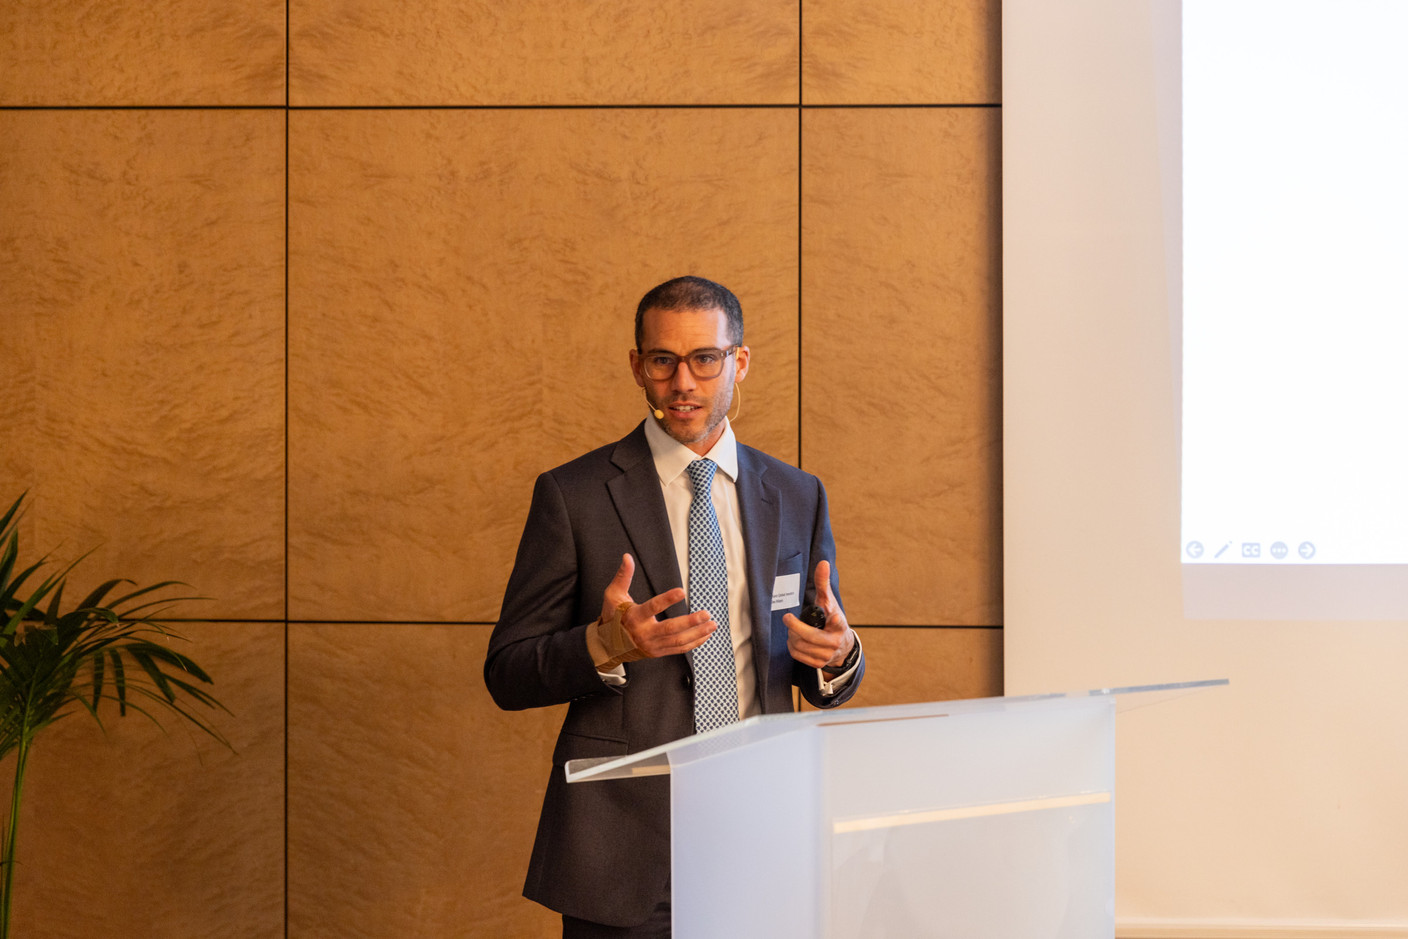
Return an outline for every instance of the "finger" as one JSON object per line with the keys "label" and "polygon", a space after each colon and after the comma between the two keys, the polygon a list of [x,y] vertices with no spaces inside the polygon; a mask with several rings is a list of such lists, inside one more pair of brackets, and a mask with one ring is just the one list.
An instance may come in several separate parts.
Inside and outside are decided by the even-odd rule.
{"label": "finger", "polygon": [[788,637],[789,648],[804,650],[810,652],[824,652],[829,659],[841,646],[844,640],[844,633],[818,630],[803,624],[800,629],[791,631]]}
{"label": "finger", "polygon": [[661,621],[651,619],[637,628],[635,638],[637,647],[654,657],[682,653],[700,647],[719,627],[707,611],[699,611]]}
{"label": "finger", "polygon": [[800,639],[795,634],[788,637],[788,648],[789,654],[794,660],[810,666],[819,668],[823,666],[833,658],[835,654],[834,650],[805,639]]}
{"label": "finger", "polygon": [[784,625],[788,628],[790,635],[806,641],[815,641],[815,637],[821,631],[804,622],[792,613],[785,613],[783,619]]}
{"label": "finger", "polygon": [[687,595],[683,588],[675,588],[639,603],[632,611],[632,617],[637,622],[653,617],[685,599]]}
{"label": "finger", "polygon": [[699,611],[658,622],[661,642],[681,653],[699,647],[716,631],[721,627],[707,611]]}
{"label": "finger", "polygon": [[831,569],[829,561],[823,560],[817,564],[814,574],[817,604],[830,615],[834,608],[834,600],[831,590],[830,577]]}
{"label": "finger", "polygon": [[[789,630],[788,645],[790,650],[812,653],[820,652],[829,647],[834,651],[838,641],[829,632],[817,629],[805,623],[791,613],[784,614],[784,623]],[[831,653],[827,653],[828,659]]]}
{"label": "finger", "polygon": [[627,553],[622,555],[622,562],[617,572],[608,586],[606,594],[613,604],[625,601],[630,601],[629,591],[634,571],[634,561],[631,554]]}
{"label": "finger", "polygon": [[835,644],[838,640],[822,638],[825,636],[834,636],[845,631],[847,627],[844,617],[838,608],[833,608],[828,615],[822,630],[806,623],[791,613],[785,613],[783,621],[789,632],[789,642],[793,636],[802,641],[818,644]]}
{"label": "finger", "polygon": [[824,631],[815,629],[789,613],[784,615],[784,624],[789,628],[788,649],[791,657],[804,664],[819,668],[823,667],[837,656],[842,648],[847,627],[839,613],[834,616],[837,625],[834,629],[830,619]]}

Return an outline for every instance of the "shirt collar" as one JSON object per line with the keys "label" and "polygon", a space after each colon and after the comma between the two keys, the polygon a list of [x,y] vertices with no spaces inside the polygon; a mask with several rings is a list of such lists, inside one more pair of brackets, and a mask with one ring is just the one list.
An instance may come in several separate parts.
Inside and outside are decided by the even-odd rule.
{"label": "shirt collar", "polygon": [[[686,446],[669,436],[654,419],[648,417],[645,421],[645,432],[659,478],[663,486],[668,486],[681,474],[685,472],[688,465],[701,457]],[[727,477],[736,483],[738,476],[737,442],[730,423],[725,418],[721,437],[704,457],[713,461]]]}

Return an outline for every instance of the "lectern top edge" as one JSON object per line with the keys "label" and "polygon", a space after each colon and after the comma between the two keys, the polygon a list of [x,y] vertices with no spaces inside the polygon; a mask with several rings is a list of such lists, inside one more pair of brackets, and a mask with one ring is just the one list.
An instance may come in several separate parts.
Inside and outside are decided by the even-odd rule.
{"label": "lectern top edge", "polygon": [[1156,704],[1191,693],[1230,684],[1226,678],[1161,684],[1093,689],[1076,692],[996,697],[832,710],[758,716],[703,734],[624,756],[569,761],[566,766],[566,780],[571,783],[669,773],[671,765],[706,757],[714,753],[750,745],[803,729],[871,722],[939,718],[947,715],[1005,711],[1064,699],[1073,702],[1095,698],[1112,698],[1118,711]]}

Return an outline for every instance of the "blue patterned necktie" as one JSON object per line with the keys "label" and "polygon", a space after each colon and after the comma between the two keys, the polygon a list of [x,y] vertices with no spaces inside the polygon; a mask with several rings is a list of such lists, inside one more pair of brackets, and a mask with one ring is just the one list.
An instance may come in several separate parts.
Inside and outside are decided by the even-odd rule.
{"label": "blue patterned necktie", "polygon": [[691,612],[707,608],[718,627],[703,645],[694,650],[695,727],[699,734],[738,720],[737,684],[729,616],[727,567],[721,534],[711,497],[711,485],[717,464],[702,458],[688,465],[687,470],[693,484],[694,494],[688,518],[688,602]]}

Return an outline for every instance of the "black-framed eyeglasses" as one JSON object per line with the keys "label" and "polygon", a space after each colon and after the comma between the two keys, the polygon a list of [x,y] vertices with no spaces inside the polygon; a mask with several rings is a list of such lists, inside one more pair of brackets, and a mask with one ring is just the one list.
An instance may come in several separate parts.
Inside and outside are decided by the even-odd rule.
{"label": "black-framed eyeglasses", "polygon": [[710,379],[718,377],[722,372],[726,358],[738,350],[739,346],[732,346],[726,349],[700,349],[683,356],[679,356],[666,352],[654,351],[641,354],[642,367],[646,376],[652,380],[661,381],[670,379],[674,376],[681,361],[686,361],[693,376],[699,379]]}

